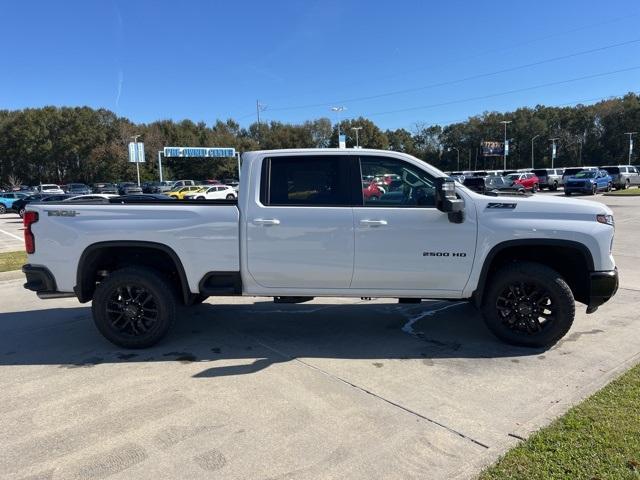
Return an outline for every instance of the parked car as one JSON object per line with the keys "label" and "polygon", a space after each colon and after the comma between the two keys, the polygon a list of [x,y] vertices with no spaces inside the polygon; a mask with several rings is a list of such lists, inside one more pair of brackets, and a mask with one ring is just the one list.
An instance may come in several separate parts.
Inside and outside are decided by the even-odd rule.
{"label": "parked car", "polygon": [[142,185],[142,189],[143,193],[162,193],[167,192],[172,190],[172,182],[167,182],[154,181],[150,182],[146,182]]}
{"label": "parked car", "polygon": [[14,210],[14,203],[18,200],[25,198],[29,195],[21,192],[6,192],[4,193],[0,193],[0,214],[4,214],[8,211]]}
{"label": "parked car", "polygon": [[69,195],[65,194],[39,194],[30,195],[15,202],[13,208],[22,218],[26,210],[27,206],[33,203],[38,203],[45,202],[43,203],[52,202],[63,201],[70,197]]}
{"label": "parked car", "polygon": [[118,194],[118,188],[116,184],[110,183],[95,183],[92,187],[92,193],[103,194]]}
{"label": "parked car", "polygon": [[142,194],[143,192],[140,186],[135,183],[131,182],[125,182],[118,184],[118,194],[121,195],[138,194]]}
{"label": "parked car", "polygon": [[640,174],[636,166],[621,165],[619,166],[604,166],[600,168],[606,171],[611,176],[613,187],[617,189],[627,189],[632,186],[640,186]]}
{"label": "parked car", "polygon": [[522,185],[525,189],[534,193],[539,190],[539,180],[537,176],[533,173],[515,172],[507,175],[506,178],[512,181],[516,184]]}
{"label": "parked car", "polygon": [[184,199],[191,200],[204,200],[223,199],[232,200],[237,198],[237,193],[232,187],[225,185],[215,185],[192,192],[190,192],[184,195]]}
{"label": "parked car", "polygon": [[118,195],[112,194],[88,194],[84,195],[71,196],[63,201],[65,202],[89,202],[108,203],[109,198],[118,197]]}
{"label": "parked car", "polygon": [[585,170],[590,171],[598,170],[598,167],[591,166],[587,166],[585,167],[573,167],[565,168],[562,175],[562,184],[564,185],[565,182],[568,177],[574,176],[578,173]]}
{"label": "parked car", "polygon": [[63,194],[65,193],[63,189],[58,185],[54,184],[42,184],[35,188],[39,193],[54,194]]}
{"label": "parked car", "polygon": [[[30,205],[25,213],[24,234],[28,263],[22,268],[26,276],[25,288],[36,292],[40,298],[76,297],[82,303],[93,301],[91,311],[98,330],[119,348],[145,348],[160,342],[182,311],[180,305],[192,305],[212,296],[249,296],[278,297],[279,302],[300,303],[317,296],[458,299],[478,306],[487,326],[497,337],[510,344],[540,348],[553,346],[571,330],[579,301],[590,314],[616,294],[619,276],[610,248],[614,235],[614,213],[603,203],[566,199],[483,196],[462,187],[425,162],[401,152],[357,149],[293,149],[244,153],[242,160],[242,195],[239,202],[213,202],[209,205],[191,205],[187,202],[148,201],[149,208],[121,205],[74,205],[70,216],[66,204],[52,206]],[[354,172],[398,172],[403,186],[394,192],[394,202],[364,205],[361,180],[349,181]]]}
{"label": "parked car", "polygon": [[79,183],[70,183],[66,185],[65,193],[73,195],[85,195],[91,193],[91,189],[87,185]]}
{"label": "parked car", "polygon": [[362,191],[363,197],[365,201],[377,201],[382,197],[383,193],[382,191],[375,182],[371,180],[372,181],[362,181]]}
{"label": "parked car", "polygon": [[182,200],[186,194],[190,193],[194,193],[201,190],[204,187],[196,185],[186,186],[175,188],[165,194],[176,199]]}
{"label": "parked car", "polygon": [[175,189],[186,186],[195,186],[196,182],[193,180],[179,180],[172,183],[172,189]]}
{"label": "parked car", "polygon": [[584,170],[572,176],[565,178],[564,191],[565,195],[569,196],[573,193],[581,193],[594,195],[599,191],[610,191],[612,188],[612,177],[604,170]]}
{"label": "parked car", "polygon": [[157,200],[173,201],[176,199],[163,194],[131,194],[133,195],[116,196],[109,198],[109,203],[132,203],[147,202]]}
{"label": "parked car", "polygon": [[481,194],[484,194],[486,190],[486,182],[485,177],[477,176],[464,176],[462,184],[471,190]]}
{"label": "parked car", "polygon": [[562,169],[554,169],[549,168],[545,169],[534,169],[530,172],[534,174],[538,177],[538,185],[541,190],[545,188],[549,189],[551,191],[556,191],[562,183]]}
{"label": "parked car", "polygon": [[491,175],[485,178],[485,192],[500,193],[512,193],[525,195],[526,190],[523,185],[515,183],[511,178],[499,176]]}

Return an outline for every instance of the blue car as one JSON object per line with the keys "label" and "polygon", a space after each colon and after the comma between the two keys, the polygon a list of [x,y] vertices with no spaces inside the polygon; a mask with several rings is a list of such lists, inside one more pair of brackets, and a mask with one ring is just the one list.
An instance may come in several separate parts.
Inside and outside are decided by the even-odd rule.
{"label": "blue car", "polygon": [[574,193],[580,193],[594,195],[599,191],[611,191],[613,181],[611,176],[604,170],[583,170],[575,175],[566,178],[564,184],[564,193],[568,196]]}
{"label": "blue car", "polygon": [[4,214],[8,211],[13,209],[13,203],[20,199],[27,197],[28,195],[24,193],[18,192],[10,192],[6,193],[0,193],[0,214]]}

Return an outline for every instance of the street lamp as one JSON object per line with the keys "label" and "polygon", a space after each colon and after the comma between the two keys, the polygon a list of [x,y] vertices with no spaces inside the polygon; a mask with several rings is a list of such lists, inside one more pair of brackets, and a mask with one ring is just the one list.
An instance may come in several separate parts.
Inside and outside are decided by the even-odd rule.
{"label": "street lamp", "polygon": [[134,135],[130,137],[133,140],[134,144],[134,157],[136,165],[137,175],[137,181],[139,188],[140,186],[140,179],[138,151],[137,142],[139,137],[143,135],[139,134],[138,135]]}
{"label": "street lamp", "polygon": [[460,171],[460,153],[459,148],[455,147],[451,147],[447,150],[451,151],[452,150],[456,150],[457,152],[457,171]]}
{"label": "street lamp", "polygon": [[539,137],[540,137],[540,134],[538,134],[531,138],[531,161],[532,169],[535,168],[534,165],[534,140]]}
{"label": "street lamp", "polygon": [[507,125],[513,122],[511,121],[502,120],[504,121],[499,122],[504,125],[504,133],[503,154],[503,170],[507,169],[506,159],[507,153]]}
{"label": "street lamp", "polygon": [[358,127],[351,127],[351,130],[355,131],[356,137],[356,147],[354,148],[358,149],[360,148],[359,145],[359,131],[364,127],[360,126]]}
{"label": "street lamp", "polygon": [[340,113],[346,110],[346,107],[342,106],[333,106],[335,107],[331,107],[331,111],[335,112],[337,114],[338,124],[337,122],[338,140],[338,148],[340,148]]}
{"label": "street lamp", "polygon": [[637,134],[639,132],[627,132],[624,134],[629,136],[629,144],[628,161],[628,165],[631,165],[631,161],[633,148],[633,135]]}
{"label": "street lamp", "polygon": [[552,143],[552,147],[551,164],[551,168],[554,168],[554,163],[556,156],[556,141],[560,139],[556,137],[557,138],[553,138],[549,139]]}

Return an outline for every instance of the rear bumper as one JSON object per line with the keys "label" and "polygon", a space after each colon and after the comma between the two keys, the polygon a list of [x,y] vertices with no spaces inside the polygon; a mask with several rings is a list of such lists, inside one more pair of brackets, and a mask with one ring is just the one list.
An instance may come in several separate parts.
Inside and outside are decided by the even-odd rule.
{"label": "rear bumper", "polygon": [[65,292],[58,292],[55,279],[51,272],[45,267],[27,264],[22,267],[22,271],[26,277],[26,282],[23,288],[36,292],[39,298],[45,299],[50,298],[74,297],[75,293]]}
{"label": "rear bumper", "polygon": [[590,272],[590,295],[587,313],[592,313],[601,305],[613,297],[617,291],[619,285],[618,270],[616,269],[609,271]]}

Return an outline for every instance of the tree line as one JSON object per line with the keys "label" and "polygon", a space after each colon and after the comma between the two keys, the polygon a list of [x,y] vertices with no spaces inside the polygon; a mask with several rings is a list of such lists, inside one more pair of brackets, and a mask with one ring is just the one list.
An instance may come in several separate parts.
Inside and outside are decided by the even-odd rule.
{"label": "tree line", "polygon": [[[207,125],[203,122],[162,120],[146,124],[137,124],[108,110],[85,107],[46,107],[11,111],[0,109],[0,184],[21,182],[25,184],[80,182],[88,183],[132,180],[136,176],[134,164],[129,163],[127,145],[133,135],[141,135],[140,140],[145,143],[146,163],[141,165],[141,176],[145,181],[158,179],[157,151],[166,146],[233,147],[240,152],[261,149],[337,147],[338,141],[338,125],[325,118],[294,124],[272,121],[252,124],[244,128],[231,119]],[[359,127],[358,140],[361,147],[400,151],[416,156],[444,170],[501,168],[502,158],[482,157],[481,141],[502,141],[504,134],[502,121],[508,121],[507,137],[510,141],[508,168],[522,168],[531,166],[532,147],[536,167],[551,166],[550,138],[556,138],[557,150],[555,165],[562,166],[614,164],[627,162],[628,138],[624,133],[640,131],[640,95],[629,93],[623,97],[604,100],[594,104],[559,107],[542,106],[520,108],[512,112],[488,112],[445,126],[417,123],[410,129],[381,129],[373,121],[361,117],[340,121],[339,128],[346,137],[347,148],[356,145],[355,127]],[[235,159],[187,159],[169,159],[163,164],[166,178],[217,178],[237,176]],[[632,163],[637,163],[638,157],[635,153]]]}

